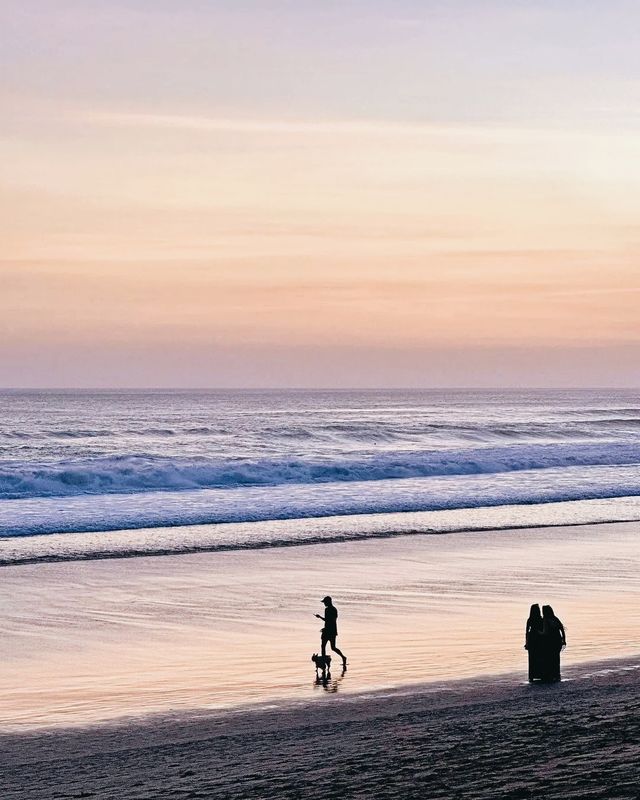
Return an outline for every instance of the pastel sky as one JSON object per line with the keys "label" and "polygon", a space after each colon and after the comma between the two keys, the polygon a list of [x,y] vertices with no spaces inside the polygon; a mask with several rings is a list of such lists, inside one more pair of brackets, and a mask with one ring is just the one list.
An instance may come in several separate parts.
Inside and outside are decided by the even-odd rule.
{"label": "pastel sky", "polygon": [[0,386],[301,386],[640,386],[640,4],[634,0],[200,0],[9,0],[0,6],[0,100],[3,110],[0,132]]}

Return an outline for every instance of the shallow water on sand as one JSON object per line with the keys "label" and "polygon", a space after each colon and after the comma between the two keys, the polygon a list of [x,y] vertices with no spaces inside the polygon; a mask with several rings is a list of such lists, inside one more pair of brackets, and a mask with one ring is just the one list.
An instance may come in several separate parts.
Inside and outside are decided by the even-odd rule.
{"label": "shallow water on sand", "polygon": [[[566,664],[636,654],[640,621],[638,522],[610,525],[405,537],[262,550],[4,567],[0,587],[0,679],[3,689],[0,729],[60,724],[79,724],[162,711],[223,707],[315,697],[319,702],[351,693],[410,684],[517,670],[525,680],[524,622],[531,602],[551,603],[567,627],[569,646],[563,658]],[[331,593],[340,612],[338,643],[349,656],[349,669],[343,676],[334,661],[333,679],[326,687],[315,685],[310,655],[318,649],[320,598]]]}

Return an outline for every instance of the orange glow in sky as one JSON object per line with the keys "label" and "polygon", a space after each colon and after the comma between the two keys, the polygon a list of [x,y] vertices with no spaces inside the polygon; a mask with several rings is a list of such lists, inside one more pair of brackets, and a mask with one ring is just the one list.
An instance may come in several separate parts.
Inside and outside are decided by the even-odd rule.
{"label": "orange glow in sky", "polygon": [[380,2],[310,4],[169,2],[30,2],[0,12],[7,42],[3,62],[0,204],[0,386],[619,386],[637,386],[640,379],[640,163],[638,53],[632,34],[640,21],[637,3],[594,2],[584,14],[577,4]]}

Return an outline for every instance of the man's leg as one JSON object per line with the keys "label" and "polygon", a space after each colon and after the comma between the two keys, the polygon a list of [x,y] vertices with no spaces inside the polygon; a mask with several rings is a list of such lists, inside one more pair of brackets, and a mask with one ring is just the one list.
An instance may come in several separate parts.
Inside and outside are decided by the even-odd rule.
{"label": "man's leg", "polygon": [[330,641],[332,651],[341,657],[343,662],[343,666],[347,664],[347,659],[345,655],[337,648],[336,643],[336,639],[334,636]]}
{"label": "man's leg", "polygon": [[326,655],[326,647],[328,639],[323,635],[321,637],[321,654],[324,658]]}

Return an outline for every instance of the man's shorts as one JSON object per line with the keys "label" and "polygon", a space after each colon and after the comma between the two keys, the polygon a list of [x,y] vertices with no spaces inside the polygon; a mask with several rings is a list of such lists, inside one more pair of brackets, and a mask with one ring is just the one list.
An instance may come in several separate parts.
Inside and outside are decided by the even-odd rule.
{"label": "man's shorts", "polygon": [[326,644],[327,642],[331,644],[331,646],[335,648],[336,644],[337,632],[327,631],[323,628],[321,635],[321,641]]}

